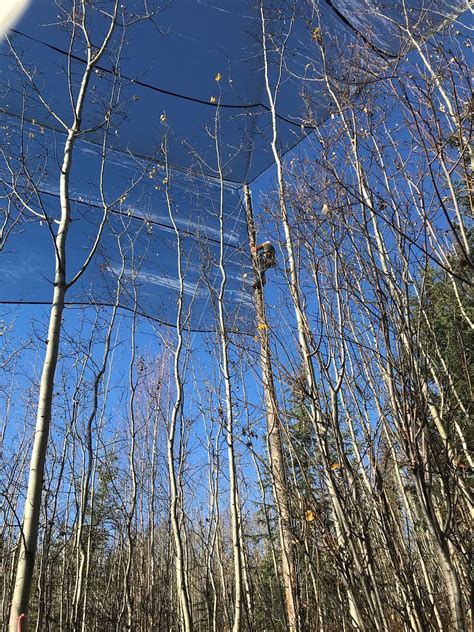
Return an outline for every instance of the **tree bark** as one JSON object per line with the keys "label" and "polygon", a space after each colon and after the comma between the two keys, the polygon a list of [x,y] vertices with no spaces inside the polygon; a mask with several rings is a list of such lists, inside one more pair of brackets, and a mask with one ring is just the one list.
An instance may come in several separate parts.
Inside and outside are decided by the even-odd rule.
{"label": "tree bark", "polygon": [[[77,280],[89,263],[95,251],[105,221],[104,217],[98,232],[95,244],[82,268],[69,285],[66,280],[66,252],[67,236],[71,218],[69,187],[74,145],[81,128],[81,119],[92,72],[108,46],[114,30],[119,0],[115,0],[109,28],[99,49],[94,54],[89,40],[87,63],[81,79],[76,101],[73,107],[73,121],[67,132],[59,181],[60,195],[60,219],[57,234],[54,240],[55,250],[55,269],[53,298],[50,313],[45,359],[43,364],[36,421],[36,425],[28,481],[28,486],[19,544],[20,549],[11,608],[9,627],[10,632],[17,632],[19,620],[25,619],[21,632],[26,632],[27,626],[26,618],[36,554],[45,462],[51,421],[54,381],[59,352],[59,345],[66,291],[71,284]],[[31,83],[32,77],[14,52],[16,60]]]}
{"label": "tree bark", "polygon": [[[176,320],[176,345],[173,351],[173,363],[175,387],[175,400],[168,429],[167,455],[170,490],[170,510],[175,548],[176,584],[180,607],[181,622],[184,632],[189,632],[193,631],[193,625],[189,587],[185,558],[185,547],[182,536],[182,521],[179,516],[183,509],[179,506],[182,501],[179,494],[175,460],[175,439],[177,426],[182,420],[182,412],[184,401],[184,390],[182,376],[181,356],[183,348],[182,316],[184,297],[184,276],[182,266],[182,252],[180,232],[175,221],[169,192],[170,172],[168,162],[166,162],[166,170],[167,182],[165,192],[169,217],[175,233],[177,248],[177,270],[179,285]],[[167,147],[165,143],[165,154],[167,160]]]}
{"label": "tree bark", "polygon": [[[9,628],[10,632],[17,632],[19,620],[26,617],[32,581],[37,545],[45,461],[52,413],[52,405],[54,381],[59,351],[59,344],[66,289],[65,273],[66,269],[65,257],[67,234],[70,222],[70,214],[68,194],[68,181],[71,163],[71,154],[74,141],[74,131],[70,130],[66,143],[60,183],[61,205],[61,219],[56,240],[56,265],[53,298],[50,314],[46,352],[42,372],[33,448],[30,464],[27,494],[19,544],[20,549],[11,608]],[[26,619],[22,629],[26,631]]]}
{"label": "tree bark", "polygon": [[281,432],[281,425],[275,388],[268,331],[268,325],[265,307],[263,289],[258,271],[256,257],[256,239],[251,196],[249,188],[246,184],[244,190],[248,236],[252,259],[254,278],[254,300],[257,318],[257,327],[259,331],[260,357],[266,414],[270,468],[273,490],[277,508],[281,549],[283,586],[285,596],[288,630],[292,632],[300,629],[295,560],[295,547],[291,529],[291,513],[282,447]]}

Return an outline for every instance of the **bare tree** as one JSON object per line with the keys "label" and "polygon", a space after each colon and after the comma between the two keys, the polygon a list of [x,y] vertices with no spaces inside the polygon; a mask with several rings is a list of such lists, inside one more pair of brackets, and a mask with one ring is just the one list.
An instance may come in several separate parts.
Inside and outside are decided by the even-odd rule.
{"label": "bare tree", "polygon": [[[34,71],[27,67],[11,42],[10,49],[20,73],[48,113],[54,118],[66,135],[59,177],[60,205],[61,212],[57,224],[42,210],[39,215],[50,226],[55,252],[55,265],[54,286],[45,356],[41,379],[35,436],[30,466],[29,482],[19,543],[20,550],[10,617],[10,630],[16,629],[18,621],[26,616],[35,560],[45,460],[51,419],[54,382],[59,350],[59,344],[66,293],[82,276],[91,262],[98,248],[107,220],[109,211],[113,204],[104,189],[105,169],[112,112],[121,93],[117,76],[112,83],[109,99],[101,126],[103,130],[102,157],[99,175],[102,200],[102,215],[93,244],[78,271],[68,280],[66,262],[68,233],[71,222],[71,206],[70,183],[72,163],[76,144],[84,130],[83,111],[88,98],[90,81],[95,68],[108,48],[120,22],[120,4],[114,1],[111,13],[107,14],[108,26],[99,45],[91,43],[89,28],[89,15],[92,10],[84,3],[78,2],[73,11],[65,16],[65,22],[70,27],[71,43],[82,36],[86,55],[86,60],[76,93],[73,88],[74,82],[70,65],[66,88],[71,96],[71,121],[64,120],[54,110],[54,106],[48,103],[36,85]],[[17,204],[38,215],[18,188],[16,175],[12,173],[11,196]],[[36,195],[41,201],[41,192],[36,189]],[[126,17],[124,13],[121,18],[125,27]],[[7,167],[10,162],[6,156]]]}

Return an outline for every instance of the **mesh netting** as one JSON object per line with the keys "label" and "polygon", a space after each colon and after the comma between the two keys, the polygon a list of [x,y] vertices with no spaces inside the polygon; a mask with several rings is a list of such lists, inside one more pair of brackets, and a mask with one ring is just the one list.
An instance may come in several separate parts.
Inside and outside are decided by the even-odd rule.
{"label": "mesh netting", "polygon": [[[133,23],[127,30],[118,27],[91,80],[82,124],[87,131],[78,143],[71,180],[71,192],[74,202],[69,269],[78,269],[95,233],[102,206],[99,188],[101,153],[104,140],[104,112],[111,106],[106,142],[109,148],[105,177],[105,190],[112,209],[103,241],[90,269],[69,293],[69,301],[110,301],[126,234],[123,304],[133,304],[129,286],[138,287],[138,303],[145,312],[169,323],[175,319],[177,278],[176,237],[169,219],[163,184],[163,137],[167,138],[166,158],[173,167],[171,189],[177,224],[181,232],[186,263],[186,297],[193,304],[191,324],[199,328],[207,320],[218,275],[220,176],[224,187],[226,260],[229,277],[227,299],[231,315],[244,313],[250,302],[246,235],[238,188],[262,174],[274,162],[270,147],[272,128],[262,59],[262,27],[258,2],[177,0],[148,20],[135,19],[144,10],[142,1],[128,2],[119,19]],[[285,53],[278,93],[279,149],[284,153],[294,146],[328,115],[331,104],[321,77],[323,69],[340,82],[356,82],[363,72],[379,72],[413,45],[413,38],[421,38],[441,27],[466,7],[462,1],[385,3],[330,0],[325,2],[265,2],[271,87],[277,84],[283,46]],[[85,64],[84,41],[78,32],[72,39],[67,10],[51,0],[37,0],[9,37],[18,59],[13,59],[8,45],[3,42],[0,70],[2,143],[8,155],[26,150],[38,190],[52,220],[59,216],[58,179],[65,131],[60,122],[71,125],[70,91],[75,97]],[[4,301],[49,301],[51,293],[53,250],[49,224],[21,207],[21,217],[3,250],[0,277]],[[93,43],[102,39],[109,22],[110,3],[98,2],[89,26]],[[24,175],[15,183],[26,192],[33,211],[40,212],[36,195]],[[11,195],[12,172],[2,166],[6,195]],[[322,59],[315,40],[325,37],[326,60]],[[124,183],[135,179],[140,181],[123,199]],[[306,121],[307,95],[311,95],[312,120]],[[18,63],[33,79],[27,83]]]}

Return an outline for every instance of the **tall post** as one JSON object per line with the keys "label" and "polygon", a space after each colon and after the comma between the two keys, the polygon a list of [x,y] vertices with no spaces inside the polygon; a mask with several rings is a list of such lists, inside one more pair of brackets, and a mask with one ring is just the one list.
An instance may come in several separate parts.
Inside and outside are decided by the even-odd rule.
{"label": "tall post", "polygon": [[296,632],[300,630],[295,561],[295,547],[294,540],[291,530],[291,511],[283,455],[281,433],[281,422],[275,388],[268,331],[269,331],[264,301],[263,286],[257,264],[256,247],[256,234],[253,213],[251,195],[248,185],[244,185],[244,191],[248,237],[251,255],[254,278],[254,298],[260,347],[260,359],[267,426],[270,469],[274,496],[277,508],[282,562],[282,575],[285,597],[288,628],[289,632]]}

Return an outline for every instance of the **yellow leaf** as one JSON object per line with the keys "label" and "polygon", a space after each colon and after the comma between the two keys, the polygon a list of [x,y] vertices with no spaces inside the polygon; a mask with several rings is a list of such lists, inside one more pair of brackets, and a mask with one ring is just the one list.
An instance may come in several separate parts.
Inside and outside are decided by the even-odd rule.
{"label": "yellow leaf", "polygon": [[321,30],[319,27],[315,27],[312,32],[312,38],[315,42],[320,43],[321,43],[322,38],[321,37]]}
{"label": "yellow leaf", "polygon": [[331,465],[331,469],[334,470],[341,468],[341,464],[339,463],[334,463]]}
{"label": "yellow leaf", "polygon": [[221,80],[221,76],[220,72],[218,72],[215,77],[215,81],[218,82]]}
{"label": "yellow leaf", "polygon": [[262,323],[258,323],[257,328],[260,330],[264,330],[268,329],[268,325],[266,323],[260,322]]}
{"label": "yellow leaf", "polygon": [[213,104],[217,102],[217,100],[215,96],[211,96],[210,99],[210,103],[214,103]]}
{"label": "yellow leaf", "polygon": [[305,517],[306,521],[310,522],[314,521],[314,513],[311,511],[313,510],[307,510],[305,513]]}

